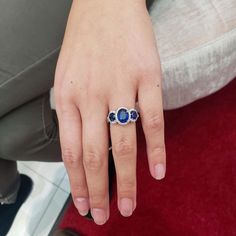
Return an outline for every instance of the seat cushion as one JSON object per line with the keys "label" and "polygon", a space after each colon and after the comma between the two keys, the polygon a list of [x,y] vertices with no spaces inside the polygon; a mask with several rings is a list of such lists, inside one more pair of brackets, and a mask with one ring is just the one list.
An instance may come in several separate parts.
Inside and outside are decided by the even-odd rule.
{"label": "seat cushion", "polygon": [[210,94],[220,89],[232,80],[236,75],[236,0],[187,0],[156,0],[153,5],[150,12],[153,23],[162,65],[163,75],[163,86],[164,108],[169,109],[178,108]]}

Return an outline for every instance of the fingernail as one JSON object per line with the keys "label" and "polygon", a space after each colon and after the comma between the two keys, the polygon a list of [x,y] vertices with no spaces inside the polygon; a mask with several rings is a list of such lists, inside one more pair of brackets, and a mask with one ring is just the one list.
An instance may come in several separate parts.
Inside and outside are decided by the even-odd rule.
{"label": "fingernail", "polygon": [[104,210],[102,209],[97,208],[93,208],[92,211],[92,215],[94,220],[96,224],[101,225],[102,225],[106,222],[107,218],[107,216]]}
{"label": "fingernail", "polygon": [[165,176],[165,168],[163,164],[159,164],[155,165],[155,178],[158,180],[163,179]]}
{"label": "fingernail", "polygon": [[122,198],[120,202],[120,210],[121,214],[125,217],[131,216],[133,212],[133,201],[131,199],[127,198]]}
{"label": "fingernail", "polygon": [[88,199],[84,198],[77,198],[75,202],[75,205],[81,215],[84,216],[88,214],[89,208]]}

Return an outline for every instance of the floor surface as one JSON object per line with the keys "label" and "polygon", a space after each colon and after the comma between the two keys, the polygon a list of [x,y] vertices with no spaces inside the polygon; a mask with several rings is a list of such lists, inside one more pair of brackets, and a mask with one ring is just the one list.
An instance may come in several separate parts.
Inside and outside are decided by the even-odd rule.
{"label": "floor surface", "polygon": [[7,236],[47,236],[49,233],[63,206],[69,195],[70,190],[69,185],[68,177],[64,168],[63,163],[54,163],[32,162],[18,162],[18,168],[20,172],[25,174],[31,177],[34,183],[32,192],[26,202],[22,206],[16,217],[11,229]]}

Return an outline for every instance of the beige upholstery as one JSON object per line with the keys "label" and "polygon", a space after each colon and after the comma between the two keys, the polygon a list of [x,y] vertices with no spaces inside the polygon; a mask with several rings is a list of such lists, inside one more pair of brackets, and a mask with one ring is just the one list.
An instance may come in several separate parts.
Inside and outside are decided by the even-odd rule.
{"label": "beige upholstery", "polygon": [[195,100],[208,95],[220,89],[236,76],[236,0],[156,0],[151,10],[151,15],[158,44],[159,51],[161,59],[164,81],[163,85],[164,109],[171,109],[183,106]]}
{"label": "beige upholstery", "polygon": [[[236,76],[236,0],[156,0],[153,5],[150,12],[156,36],[158,43],[158,47],[161,59],[163,74],[163,95],[164,109],[171,109],[181,107],[218,90],[224,86]],[[51,106],[55,108],[52,93]]]}

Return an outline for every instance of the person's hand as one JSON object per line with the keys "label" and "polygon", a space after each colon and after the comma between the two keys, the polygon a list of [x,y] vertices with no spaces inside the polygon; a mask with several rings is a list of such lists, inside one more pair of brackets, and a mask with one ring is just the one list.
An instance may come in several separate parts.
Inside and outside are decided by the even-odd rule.
{"label": "person's hand", "polygon": [[68,174],[74,203],[81,215],[86,215],[90,207],[93,218],[97,224],[104,224],[109,217],[108,170],[108,132],[110,127],[112,147],[117,176],[118,208],[123,216],[130,216],[136,207],[136,157],[137,151],[135,123],[130,123],[124,126],[117,124],[108,125],[106,120],[109,111],[114,110],[120,107],[134,108],[137,100],[139,104],[140,115],[147,145],[147,150],[150,172],[153,177],[157,179],[163,178],[165,174],[165,158],[164,127],[161,88],[161,68],[151,23],[144,0],[128,0],[124,1],[110,0],[74,0],[70,14],[62,47],[57,67],[54,86],[56,109],[59,121],[60,136],[62,155]]}

